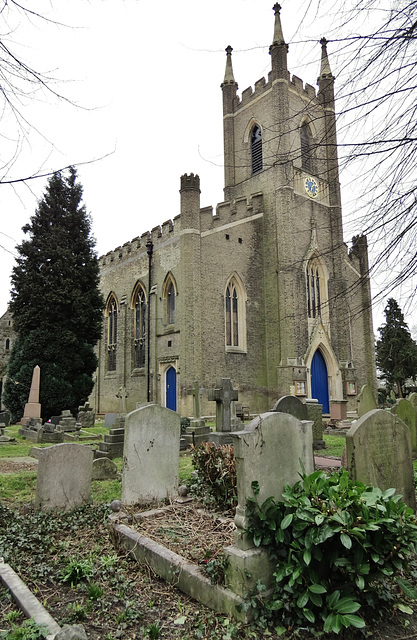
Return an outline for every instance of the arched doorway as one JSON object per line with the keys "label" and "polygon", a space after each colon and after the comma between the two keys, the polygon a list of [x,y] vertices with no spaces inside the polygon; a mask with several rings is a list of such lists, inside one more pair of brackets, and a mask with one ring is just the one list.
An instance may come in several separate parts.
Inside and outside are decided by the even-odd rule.
{"label": "arched doorway", "polygon": [[319,403],[323,405],[323,413],[330,413],[329,398],[328,377],[327,366],[323,355],[319,348],[317,349],[312,360],[311,367],[311,380],[312,398],[317,399]]}
{"label": "arched doorway", "polygon": [[175,368],[171,365],[166,372],[166,407],[176,412],[177,406],[177,389],[176,376],[177,376]]}

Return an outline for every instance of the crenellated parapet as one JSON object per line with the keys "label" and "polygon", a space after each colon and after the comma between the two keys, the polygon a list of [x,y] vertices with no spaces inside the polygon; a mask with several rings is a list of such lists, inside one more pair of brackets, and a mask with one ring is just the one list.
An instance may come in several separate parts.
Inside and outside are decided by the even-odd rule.
{"label": "crenellated parapet", "polygon": [[[182,231],[188,230],[187,218],[178,214],[173,220],[168,220],[137,237],[100,257],[99,262],[101,268],[115,265],[127,260],[131,260],[136,256],[141,257],[146,254],[146,244],[150,239],[153,244],[153,249],[156,253],[159,248],[164,246],[170,239],[181,236]],[[250,219],[254,215],[260,215],[263,210],[263,198],[262,193],[255,193],[248,197],[244,196],[232,201],[218,203],[214,216],[212,206],[200,208],[197,214],[199,218],[199,227],[202,232],[212,230],[224,225]],[[194,179],[195,186],[190,186],[195,189],[197,184]],[[186,221],[185,227],[182,223]],[[186,188],[190,187],[189,182]]]}
{"label": "crenellated parapet", "polygon": [[[272,89],[273,82],[275,81],[270,71],[268,77],[268,81],[267,83],[264,77],[255,82],[255,87],[250,86],[243,90],[241,98],[240,99],[237,95],[235,104],[236,106],[235,111],[250,104],[262,95]],[[305,99],[312,100],[317,99],[317,93],[315,88],[298,77],[293,74],[290,81],[290,88],[294,91],[296,91],[299,96]]]}

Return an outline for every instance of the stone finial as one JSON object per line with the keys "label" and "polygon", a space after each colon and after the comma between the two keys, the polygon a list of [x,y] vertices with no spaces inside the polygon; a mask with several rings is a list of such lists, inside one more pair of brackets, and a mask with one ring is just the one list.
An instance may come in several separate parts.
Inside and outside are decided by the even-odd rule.
{"label": "stone finial", "polygon": [[283,35],[280,17],[281,6],[277,2],[273,8],[275,16],[274,32],[272,45],[286,44]]}
{"label": "stone finial", "polygon": [[226,63],[225,74],[222,86],[228,84],[237,84],[234,78],[232,62],[232,53],[233,49],[230,45],[225,48],[226,54]]}
{"label": "stone finial", "polygon": [[322,47],[321,60],[321,66],[320,71],[319,80],[323,78],[333,78],[328,58],[327,49],[327,41],[324,37],[319,41]]}

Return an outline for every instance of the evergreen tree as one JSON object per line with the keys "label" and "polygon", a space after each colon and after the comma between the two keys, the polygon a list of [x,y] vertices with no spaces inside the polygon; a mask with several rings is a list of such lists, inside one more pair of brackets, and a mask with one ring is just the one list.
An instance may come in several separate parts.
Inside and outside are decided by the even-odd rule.
{"label": "evergreen tree", "polygon": [[86,401],[93,388],[92,375],[98,365],[94,347],[101,335],[104,302],[99,287],[99,268],[94,239],[91,235],[91,221],[82,202],[82,186],[78,183],[75,169],[70,168],[67,176],[58,171],[49,179],[45,194],[30,222],[22,229],[29,236],[16,248],[19,254],[12,274],[11,309],[17,338],[11,352],[3,400],[15,421],[21,418],[30,388],[33,367],[38,364],[41,370],[40,399],[44,420],[66,409],[76,410],[79,404]]}
{"label": "evergreen tree", "polygon": [[407,378],[415,378],[417,374],[417,344],[413,339],[406,323],[402,312],[397,302],[392,298],[388,300],[387,305],[384,311],[386,320],[386,323],[378,329],[380,337],[376,344],[376,359],[377,365],[389,385],[395,386],[399,397],[403,397],[402,390],[403,386]]}

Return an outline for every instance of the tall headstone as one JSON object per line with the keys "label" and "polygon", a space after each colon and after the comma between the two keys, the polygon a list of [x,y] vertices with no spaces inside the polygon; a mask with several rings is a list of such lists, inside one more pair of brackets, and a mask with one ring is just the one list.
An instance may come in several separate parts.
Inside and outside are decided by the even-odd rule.
{"label": "tall headstone", "polygon": [[40,381],[40,368],[37,364],[33,370],[31,386],[28,401],[25,406],[24,414],[20,422],[22,426],[26,425],[30,418],[36,418],[40,419],[41,415],[41,404],[39,403]]}
{"label": "tall headstone", "polygon": [[241,428],[242,424],[237,418],[233,403],[238,400],[238,390],[233,388],[232,381],[228,378],[218,378],[215,387],[208,390],[208,401],[216,401],[216,431],[210,434],[210,441],[218,445],[223,444],[230,444],[232,441],[230,433]]}
{"label": "tall headstone", "polygon": [[204,391],[200,386],[199,382],[197,381],[193,383],[192,388],[187,391],[187,395],[193,395],[193,412],[194,416],[187,427],[183,436],[186,445],[192,445],[197,446],[204,442],[209,442],[211,430],[205,423],[205,422],[201,417],[201,396]]}
{"label": "tall headstone", "polygon": [[318,402],[318,400],[308,398],[305,402],[308,418],[306,419],[313,421],[313,450],[320,450],[326,448],[325,442],[323,438],[323,422],[322,415],[323,405]]}
{"label": "tall headstone", "polygon": [[253,496],[252,482],[260,484],[257,499],[260,504],[270,496],[280,500],[286,484],[292,484],[299,480],[299,473],[303,465],[307,474],[314,472],[312,422],[299,420],[292,415],[278,412],[268,412],[257,417],[248,424],[244,430],[232,433],[236,463],[238,504],[235,517],[236,530],[234,536],[234,545],[225,550],[230,564],[226,572],[226,585],[239,595],[247,594],[255,588],[258,578],[268,587],[273,579],[273,573],[276,567],[276,561],[270,561],[264,549],[256,548],[245,532],[248,525],[248,516],[247,499]]}
{"label": "tall headstone", "polygon": [[403,497],[403,501],[415,510],[416,505],[412,458],[411,437],[409,428],[396,416],[387,411],[376,409],[361,417],[349,430],[346,435],[347,461],[347,467],[351,478],[379,488],[384,491],[389,488],[395,488]]}
{"label": "tall headstone", "polygon": [[414,455],[417,454],[417,409],[413,405],[408,399],[403,398],[397,400],[395,405],[391,409],[392,413],[398,416],[398,418],[404,422],[410,430],[412,450]]}
{"label": "tall headstone", "polygon": [[58,510],[69,511],[80,505],[90,502],[93,452],[89,447],[73,443],[62,443],[40,450],[37,456],[39,461],[38,466],[35,505],[36,510]]}
{"label": "tall headstone", "polygon": [[366,384],[362,388],[360,393],[358,397],[358,416],[359,418],[363,416],[367,413],[376,409],[377,407],[373,391],[371,387]]}
{"label": "tall headstone", "polygon": [[127,504],[148,503],[176,496],[178,485],[180,438],[180,416],[176,413],[157,404],[149,404],[130,413],[126,416],[124,450],[123,454],[124,460],[122,479],[122,503]]}

